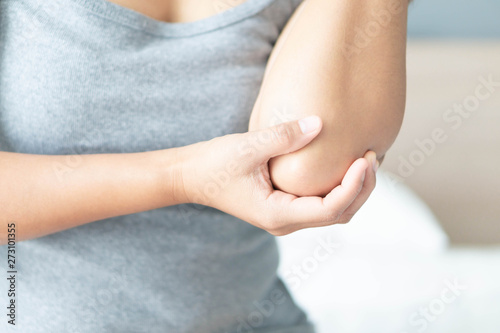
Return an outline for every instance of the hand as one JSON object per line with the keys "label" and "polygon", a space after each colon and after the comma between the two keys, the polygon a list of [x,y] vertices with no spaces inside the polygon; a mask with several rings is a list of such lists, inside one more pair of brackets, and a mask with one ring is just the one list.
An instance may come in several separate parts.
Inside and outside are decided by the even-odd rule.
{"label": "hand", "polygon": [[239,218],[276,236],[288,234],[304,228],[317,227],[348,222],[365,202],[375,187],[376,154],[370,151],[353,163],[344,177],[341,184],[324,197],[299,197],[274,189],[269,177],[268,162],[272,157],[293,152],[305,146],[315,138],[321,130],[322,124],[320,117],[312,116],[299,121],[292,121],[269,128],[241,134],[228,135],[182,148],[181,155],[183,188],[188,201],[213,207]]}

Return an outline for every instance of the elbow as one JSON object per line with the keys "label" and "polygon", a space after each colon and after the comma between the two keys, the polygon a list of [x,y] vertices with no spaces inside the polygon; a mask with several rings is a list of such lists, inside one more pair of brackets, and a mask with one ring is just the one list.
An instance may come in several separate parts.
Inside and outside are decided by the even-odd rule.
{"label": "elbow", "polygon": [[364,156],[367,151],[371,150],[375,152],[379,160],[384,156],[395,140],[401,126],[403,112],[399,112],[400,116],[386,118],[382,121],[373,119],[368,119],[355,121],[356,126],[352,126],[353,122],[331,121],[324,121],[323,131],[307,146],[295,152],[275,157],[269,161],[269,172],[272,183],[276,189],[298,196],[325,196],[342,182],[343,177],[355,160]]}
{"label": "elbow", "polygon": [[271,181],[276,189],[298,196],[325,196],[334,188],[340,184],[345,174],[350,166],[357,158],[357,153],[339,152],[324,152],[322,141],[313,141],[311,144],[295,152],[275,157],[269,161],[269,172]]}
{"label": "elbow", "polygon": [[338,166],[331,168],[326,168],[326,164],[314,163],[310,163],[299,155],[287,154],[271,159],[269,165],[270,178],[275,188],[284,192],[299,196],[324,196],[340,183],[343,177],[342,167]]}

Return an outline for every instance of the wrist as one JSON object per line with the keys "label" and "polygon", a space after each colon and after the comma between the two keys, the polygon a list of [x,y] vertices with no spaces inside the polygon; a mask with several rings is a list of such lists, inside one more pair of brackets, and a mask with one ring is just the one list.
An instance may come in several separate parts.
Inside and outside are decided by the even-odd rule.
{"label": "wrist", "polygon": [[179,147],[156,151],[150,152],[153,156],[153,165],[154,171],[158,180],[158,190],[161,197],[165,199],[165,206],[176,205],[178,204],[191,203],[190,191],[188,191],[189,184],[186,184],[186,176],[183,174],[188,170],[187,166],[190,162],[189,155],[186,151],[188,146],[186,147]]}
{"label": "wrist", "polygon": [[203,160],[204,152],[208,150],[207,143],[209,141],[203,141],[176,149],[177,161],[178,159],[176,174],[177,176],[176,181],[180,189],[178,190],[184,203],[192,203],[197,204],[206,205],[209,203],[200,191],[205,180],[204,175],[205,172],[209,167],[206,160]]}

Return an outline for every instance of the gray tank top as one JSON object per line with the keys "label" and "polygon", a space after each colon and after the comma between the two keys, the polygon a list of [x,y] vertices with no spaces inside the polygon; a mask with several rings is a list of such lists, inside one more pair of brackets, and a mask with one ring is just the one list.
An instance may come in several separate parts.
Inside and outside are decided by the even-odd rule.
{"label": "gray tank top", "polygon": [[[267,60],[280,32],[301,0],[251,0],[212,17],[191,23],[164,23],[103,0],[0,0],[0,150],[33,154],[84,154],[140,152],[182,146],[231,133],[247,131],[249,117],[260,86]],[[17,244],[17,314],[15,326],[7,324],[6,302],[2,301],[1,332],[46,333],[98,332],[219,333],[308,333],[314,330],[305,315],[296,305],[277,274],[278,254],[275,239],[267,233],[223,212],[204,206],[186,204],[99,221],[55,234]],[[6,247],[2,246],[0,263],[3,272],[7,272]],[[3,301],[8,287],[6,278],[1,278],[0,289]],[[220,5],[231,4],[231,0],[220,0]]]}

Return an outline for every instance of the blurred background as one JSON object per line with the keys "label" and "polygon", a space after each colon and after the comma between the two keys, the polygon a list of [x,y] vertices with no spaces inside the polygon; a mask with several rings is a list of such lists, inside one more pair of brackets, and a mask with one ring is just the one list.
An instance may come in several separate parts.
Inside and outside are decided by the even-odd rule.
{"label": "blurred background", "polygon": [[[414,0],[409,10],[408,82],[407,109],[405,121],[398,140],[388,154],[383,167],[417,192],[435,213],[454,244],[490,244],[500,242],[500,0]],[[491,95],[482,99],[475,96],[477,87],[483,84],[483,79],[487,81],[491,79],[497,83],[496,88],[486,87],[495,91],[485,91]],[[432,132],[436,129],[442,129],[446,138],[433,149],[427,139],[432,139]],[[431,151],[426,151],[425,142]]]}
{"label": "blurred background", "polygon": [[368,201],[349,224],[305,230],[278,238],[282,258],[279,271],[297,301],[308,313],[311,320],[316,323],[318,333],[496,333],[500,332],[500,200],[500,0],[414,0],[409,9],[409,33],[407,63],[408,82],[406,114],[400,134],[377,175],[377,187]]}
{"label": "blurred background", "polygon": [[409,36],[415,38],[455,38],[464,39],[491,38],[496,39],[500,37],[500,1],[495,0],[413,0],[409,13]]}

